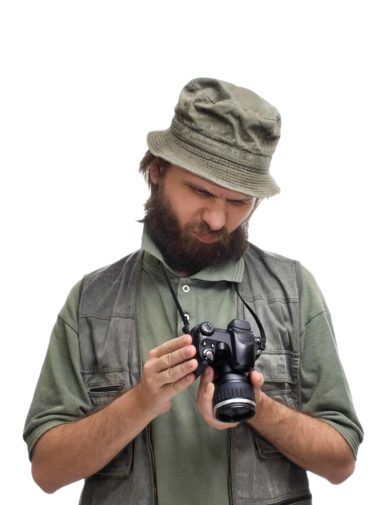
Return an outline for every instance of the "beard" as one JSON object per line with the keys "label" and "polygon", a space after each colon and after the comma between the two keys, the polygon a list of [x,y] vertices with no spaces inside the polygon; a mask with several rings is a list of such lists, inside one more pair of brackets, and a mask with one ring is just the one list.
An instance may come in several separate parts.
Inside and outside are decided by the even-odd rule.
{"label": "beard", "polygon": [[[246,221],[230,233],[224,228],[214,231],[203,221],[188,223],[182,228],[169,202],[163,193],[163,188],[161,184],[153,193],[145,204],[146,217],[142,220],[151,238],[162,254],[169,267],[176,272],[186,275],[192,275],[208,267],[220,266],[231,260],[235,261],[239,260],[248,247],[248,222]],[[216,237],[218,241],[211,243],[203,243],[192,235],[193,231],[203,234],[208,234]]]}

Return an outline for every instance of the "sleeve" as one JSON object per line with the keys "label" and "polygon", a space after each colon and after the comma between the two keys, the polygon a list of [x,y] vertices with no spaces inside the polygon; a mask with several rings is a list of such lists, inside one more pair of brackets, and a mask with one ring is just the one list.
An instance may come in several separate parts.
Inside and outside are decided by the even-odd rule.
{"label": "sleeve", "polygon": [[304,412],[320,418],[334,427],[347,441],[356,457],[358,448],[363,438],[363,431],[356,414],[347,380],[339,356],[331,319],[325,300],[314,278],[305,268],[301,267],[300,311],[301,333],[301,361],[300,372],[302,407]]}
{"label": "sleeve", "polygon": [[64,306],[59,314],[51,335],[48,348],[25,424],[23,437],[27,444],[30,457],[31,459],[33,448],[38,439],[48,430],[60,424],[75,421],[88,414],[93,408],[81,375],[79,341],[78,336],[78,310],[81,286],[81,282],[78,282],[71,291]]}

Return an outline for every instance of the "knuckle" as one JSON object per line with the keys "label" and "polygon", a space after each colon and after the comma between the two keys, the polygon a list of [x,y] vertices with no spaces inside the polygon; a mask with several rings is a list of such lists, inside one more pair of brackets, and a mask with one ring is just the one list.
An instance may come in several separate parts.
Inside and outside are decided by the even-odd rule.
{"label": "knuckle", "polygon": [[169,368],[166,371],[166,375],[169,383],[174,383],[174,376],[175,378],[174,368]]}
{"label": "knuckle", "polygon": [[174,392],[176,393],[180,392],[179,382],[178,384],[178,382],[174,382],[170,384],[172,385],[171,386]]}
{"label": "knuckle", "polygon": [[192,356],[192,347],[190,346],[186,347],[184,347],[181,352],[182,357],[186,359]]}
{"label": "knuckle", "polygon": [[151,368],[151,366],[152,366],[150,361],[146,361],[143,367],[143,370],[144,374],[148,374]]}
{"label": "knuckle", "polygon": [[154,358],[155,356],[156,358],[156,353],[157,353],[156,349],[151,349],[153,350],[150,350],[147,356],[148,361],[149,360]]}
{"label": "knuckle", "polygon": [[181,392],[185,389],[187,388],[188,384],[184,379],[186,378],[184,377],[172,383],[171,386],[172,386],[175,393],[177,393]]}
{"label": "knuckle", "polygon": [[161,358],[162,362],[162,365],[164,369],[169,369],[171,366],[171,356],[170,354],[166,354]]}
{"label": "knuckle", "polygon": [[170,367],[171,366],[172,358],[171,353],[169,353],[165,355],[165,360],[167,367]]}
{"label": "knuckle", "polygon": [[184,364],[187,370],[191,371],[196,368],[197,362],[195,359],[188,359]]}

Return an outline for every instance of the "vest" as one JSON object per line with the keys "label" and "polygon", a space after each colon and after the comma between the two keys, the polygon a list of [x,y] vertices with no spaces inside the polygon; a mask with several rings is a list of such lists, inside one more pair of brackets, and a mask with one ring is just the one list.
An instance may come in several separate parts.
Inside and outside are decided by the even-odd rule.
{"label": "vest", "polygon": [[[83,281],[79,310],[79,333],[82,375],[93,405],[97,408],[101,408],[125,390],[140,382],[143,364],[140,340],[138,336],[139,306],[139,292],[141,281],[142,252],[138,251],[114,264],[86,276]],[[243,280],[239,288],[243,298],[256,312],[265,329],[267,340],[266,349],[256,362],[255,368],[265,374],[264,392],[279,402],[297,409],[301,408],[299,373],[300,349],[299,292],[299,264],[295,261],[265,252],[250,244],[245,254],[245,270]],[[229,493],[230,505],[286,505],[290,504],[311,505],[311,499],[306,472],[294,464],[244,422],[229,431]],[[80,499],[80,505],[157,505],[157,489],[151,439],[151,430],[149,425],[105,467],[86,480]],[[251,315],[238,299],[238,318],[248,320],[255,332],[260,333]]]}

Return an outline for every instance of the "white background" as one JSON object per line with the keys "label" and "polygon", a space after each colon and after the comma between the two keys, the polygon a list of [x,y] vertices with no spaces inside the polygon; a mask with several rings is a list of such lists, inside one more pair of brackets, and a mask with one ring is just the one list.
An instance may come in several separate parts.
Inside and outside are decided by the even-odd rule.
{"label": "white background", "polygon": [[10,493],[12,503],[53,504],[77,503],[81,483],[64,488],[52,496],[44,495],[32,481],[26,449],[20,435],[55,318],[70,288],[83,274],[120,258],[140,245],[142,206],[148,190],[137,172],[138,163],[146,149],[145,136],[149,130],[168,128],[180,88],[193,77],[212,76],[252,89],[279,108],[283,121],[282,137],[271,170],[282,189],[281,194],[263,203],[251,222],[251,239],[260,247],[298,259],[315,274],[331,309],[341,354],[365,433],[355,474],[341,486],[334,486],[317,477],[311,477],[315,505],[379,503],[384,499],[385,464],[379,458],[386,450],[384,417],[386,398],[386,248],[385,244],[386,96],[386,20],[382,1],[210,1],[42,1],[2,1],[0,9],[1,247],[1,456],[2,496]]}

